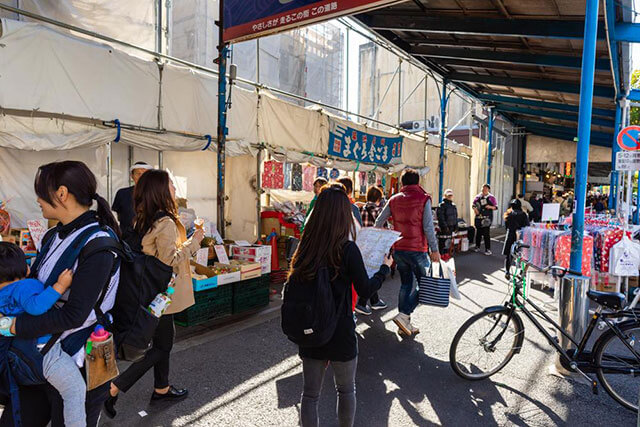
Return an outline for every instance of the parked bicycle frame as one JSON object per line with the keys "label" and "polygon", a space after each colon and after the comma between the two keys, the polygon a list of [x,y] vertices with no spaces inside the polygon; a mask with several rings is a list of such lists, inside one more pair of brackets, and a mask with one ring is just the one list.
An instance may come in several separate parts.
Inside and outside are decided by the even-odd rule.
{"label": "parked bicycle frame", "polygon": [[[624,298],[623,294],[589,291],[586,296],[598,304],[583,337],[573,337],[531,300],[526,297],[526,286],[525,275],[527,267],[522,258],[521,250],[528,247],[521,242],[516,242],[512,248],[516,266],[511,283],[511,296],[503,305],[486,308],[466,321],[457,332],[450,349],[450,363],[457,375],[469,380],[479,380],[487,378],[501,370],[523,348],[525,327],[517,310],[521,310],[560,355],[560,360],[565,369],[578,373],[590,381],[593,393],[598,392],[598,383],[587,374],[596,372],[599,381],[608,393],[623,406],[634,411],[638,411],[638,390],[640,383],[640,311],[624,309]],[[561,347],[558,339],[550,334],[539,319],[543,320],[552,325],[573,345],[574,349],[566,350]],[[597,325],[601,320],[608,329],[596,340],[591,352],[587,350],[587,345]],[[541,271],[549,272],[556,278],[562,278],[566,273],[577,274],[559,266],[553,266]],[[614,320],[625,317],[632,319],[618,323]],[[604,313],[603,308],[612,310]],[[528,307],[533,307],[533,313]]]}

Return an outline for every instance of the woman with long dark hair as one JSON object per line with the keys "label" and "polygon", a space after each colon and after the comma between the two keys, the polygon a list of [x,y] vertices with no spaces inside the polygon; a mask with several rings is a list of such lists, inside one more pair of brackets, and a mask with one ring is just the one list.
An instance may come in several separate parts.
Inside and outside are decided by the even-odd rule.
{"label": "woman with long dark hair", "polygon": [[326,368],[330,362],[333,368],[338,397],[337,412],[340,426],[352,426],[356,412],[355,379],[358,349],[354,317],[350,309],[353,284],[358,295],[368,298],[379,289],[389,271],[392,260],[387,256],[379,270],[372,278],[368,277],[360,251],[355,243],[350,240],[355,234],[355,227],[350,202],[342,184],[333,184],[323,187],[305,227],[300,243],[293,257],[289,281],[294,287],[296,282],[311,282],[315,281],[317,271],[322,267],[328,268],[336,307],[345,306],[350,310],[342,310],[338,312],[339,319],[333,337],[323,346],[314,348],[300,347],[299,354],[303,362],[303,391],[301,401],[301,420],[303,426],[317,426],[319,422],[318,417],[318,401]]}
{"label": "woman with long dark hair", "polygon": [[134,205],[136,216],[134,228],[137,236],[141,239],[140,245],[145,254],[156,257],[162,262],[172,267],[176,276],[171,303],[161,318],[153,338],[152,346],[143,359],[133,364],[116,379],[112,383],[109,397],[105,403],[105,411],[110,418],[116,417],[115,406],[119,391],[126,392],[150,369],[154,367],[154,390],[151,397],[152,401],[177,400],[187,397],[188,393],[187,389],[177,389],[169,384],[170,353],[175,339],[174,315],[194,304],[194,299],[189,260],[197,252],[204,237],[204,232],[198,228],[191,238],[187,240],[185,228],[179,220],[175,194],[175,188],[167,172],[160,170],[149,170],[139,180],[134,190]]}
{"label": "woman with long dark hair", "polygon": [[[98,195],[96,178],[84,163],[75,161],[63,161],[40,166],[35,179],[35,192],[44,218],[60,222],[45,238],[48,242],[39,255],[30,275],[45,284],[66,249],[81,236],[89,234],[88,240],[98,237],[109,236],[111,231],[119,236],[120,231],[105,199]],[[60,337],[63,350],[73,357],[80,366],[84,364],[83,349],[87,339],[98,321],[94,308],[101,298],[100,310],[105,313],[113,307],[119,280],[119,259],[112,252],[104,251],[78,259],[70,289],[57,301],[58,308],[39,316],[21,315],[16,318],[8,331],[2,330],[3,335],[14,334],[19,337],[34,338],[49,334]],[[20,417],[23,426],[45,426],[50,422],[53,427],[64,426],[62,399],[54,388],[47,384],[42,386],[20,387]],[[108,394],[108,384],[86,392],[86,422],[88,426],[96,426],[102,405]],[[15,425],[10,401],[5,401],[5,407],[0,422],[1,426]],[[94,202],[98,205],[96,210],[90,210]]]}

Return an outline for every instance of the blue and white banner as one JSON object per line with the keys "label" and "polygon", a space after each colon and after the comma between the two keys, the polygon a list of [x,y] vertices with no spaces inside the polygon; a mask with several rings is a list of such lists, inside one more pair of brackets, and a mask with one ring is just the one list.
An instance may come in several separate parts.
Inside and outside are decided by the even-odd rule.
{"label": "blue and white banner", "polygon": [[[355,128],[353,123],[333,118],[329,118],[329,140],[328,155],[356,161],[385,165],[391,163],[399,163],[402,155],[403,143],[403,137],[376,131],[359,126]],[[399,160],[396,162],[391,161],[395,159]]]}

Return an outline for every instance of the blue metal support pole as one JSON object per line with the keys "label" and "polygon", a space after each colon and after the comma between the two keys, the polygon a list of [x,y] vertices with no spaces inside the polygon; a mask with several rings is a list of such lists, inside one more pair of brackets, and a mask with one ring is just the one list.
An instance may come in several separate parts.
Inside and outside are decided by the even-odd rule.
{"label": "blue metal support pole", "polygon": [[[633,196],[632,200],[635,200],[635,205],[636,209],[633,213],[633,224],[636,225],[640,224],[640,202],[639,204],[638,199],[639,187],[640,183],[638,180],[639,176],[639,172],[637,170],[634,174],[634,175],[636,182],[635,191],[633,192],[634,196]],[[633,203],[632,201],[632,205],[633,207]]]}
{"label": "blue metal support pole", "polygon": [[220,11],[218,24],[219,28],[218,63],[218,110],[217,141],[218,146],[217,155],[217,166],[218,170],[217,179],[217,227],[220,234],[224,239],[225,235],[226,223],[225,216],[225,172],[226,158],[225,141],[228,130],[226,126],[227,110],[227,89],[226,81],[227,59],[229,55],[229,50],[228,45],[224,43],[223,34],[224,1],[220,0],[219,5]]}
{"label": "blue metal support pole", "polygon": [[616,111],[614,129],[614,135],[612,145],[612,155],[610,183],[609,198],[609,209],[615,208],[617,205],[617,203],[618,172],[615,170],[616,166],[616,154],[621,150],[617,143],[617,133],[619,133],[622,116],[622,110],[620,105],[620,101],[616,101]]}
{"label": "blue metal support pole", "polygon": [[491,172],[492,164],[493,142],[493,135],[494,113],[493,108],[489,106],[488,123],[488,127],[487,131],[488,135],[488,157],[487,180],[487,184],[491,185]]}
{"label": "blue metal support pole", "polygon": [[443,84],[441,96],[441,105],[440,140],[441,144],[440,148],[439,171],[439,197],[438,202],[443,199],[444,171],[445,150],[446,136],[446,132],[447,128],[446,123],[446,114],[448,97],[447,94],[447,81],[443,79]]}
{"label": "blue metal support pole", "polygon": [[594,88],[596,41],[597,40],[599,0],[587,0],[586,5],[583,48],[580,96],[576,170],[575,181],[575,191],[576,209],[573,219],[571,253],[570,258],[570,269],[577,272],[582,272],[582,257],[585,209],[589,155],[589,146],[591,134],[591,119]]}
{"label": "blue metal support pole", "polygon": [[526,186],[527,172],[526,151],[527,145],[526,136],[524,137],[520,137],[522,141],[523,153],[523,177],[522,194],[526,194]]}

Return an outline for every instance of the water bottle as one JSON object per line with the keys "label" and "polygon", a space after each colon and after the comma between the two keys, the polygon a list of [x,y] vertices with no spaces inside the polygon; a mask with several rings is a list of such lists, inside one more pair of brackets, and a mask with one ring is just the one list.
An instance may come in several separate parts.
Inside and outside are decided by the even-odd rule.
{"label": "water bottle", "polygon": [[164,312],[171,303],[171,296],[174,292],[174,287],[168,287],[166,293],[159,293],[150,304],[148,307],[148,311],[152,314],[157,317],[161,317]]}
{"label": "water bottle", "polygon": [[112,335],[107,331],[106,331],[102,325],[98,324],[94,329],[89,338],[87,342],[86,349],[87,354],[89,355],[100,347],[101,347],[108,343]]}
{"label": "water bottle", "polygon": [[105,330],[103,326],[98,324],[90,336],[86,344],[86,351],[85,362],[86,370],[87,390],[92,390],[106,383],[119,375],[115,357],[115,348],[112,334]]}

